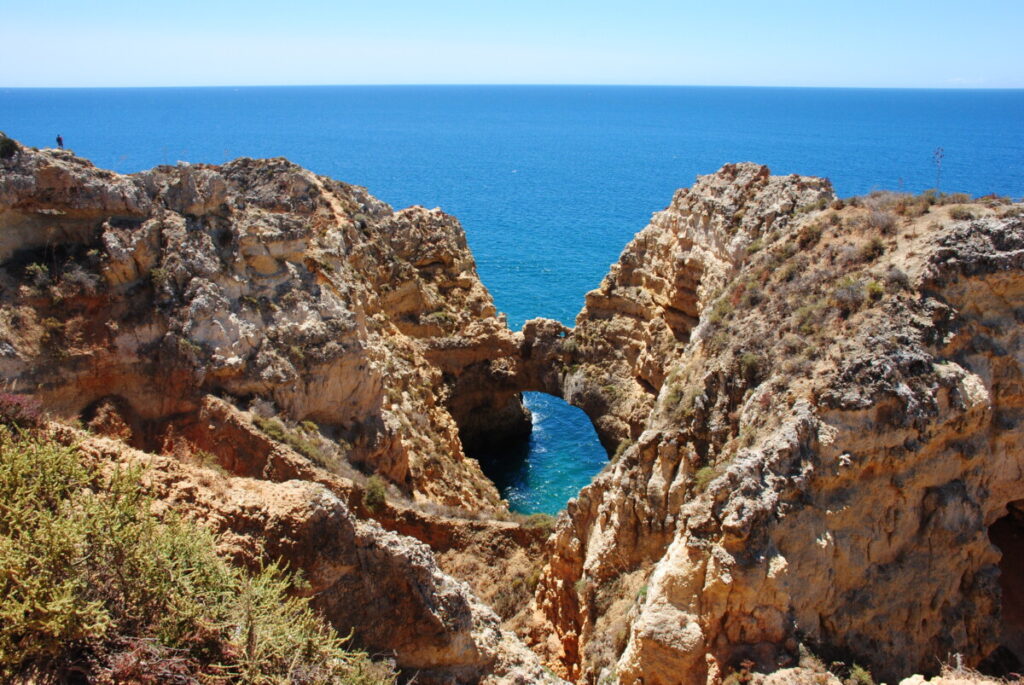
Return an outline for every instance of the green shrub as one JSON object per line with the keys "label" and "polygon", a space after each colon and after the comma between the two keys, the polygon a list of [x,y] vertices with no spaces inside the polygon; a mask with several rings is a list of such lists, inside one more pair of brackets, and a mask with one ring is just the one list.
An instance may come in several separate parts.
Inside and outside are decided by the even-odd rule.
{"label": "green shrub", "polygon": [[868,296],[871,300],[876,301],[880,300],[884,294],[885,290],[884,286],[880,283],[876,281],[870,281],[866,288]]}
{"label": "green shrub", "polygon": [[542,531],[546,537],[554,531],[556,521],[555,517],[544,513],[533,513],[525,521],[524,526],[529,529]]}
{"label": "green shrub", "polygon": [[941,194],[939,203],[943,205],[956,204],[961,204],[970,203],[972,199],[971,195],[964,193],[951,193],[947,194]]}
{"label": "green shrub", "polygon": [[728,298],[723,297],[715,302],[708,316],[708,320],[711,324],[716,325],[721,323],[733,315],[734,305],[730,302]]}
{"label": "green shrub", "polygon": [[976,217],[973,211],[965,207],[960,206],[956,206],[949,209],[949,214],[952,219],[959,221],[963,221],[975,219]]}
{"label": "green shrub", "polygon": [[804,266],[795,261],[788,261],[778,271],[778,277],[781,282],[791,282],[795,276],[803,270]]}
{"label": "green shrub", "polygon": [[530,576],[514,575],[509,582],[500,584],[491,600],[491,604],[497,614],[503,619],[510,619],[522,608],[528,604],[536,587],[536,579],[531,572]]}
{"label": "green shrub", "polygon": [[16,141],[0,133],[0,159],[11,159],[18,151],[18,145]]}
{"label": "green shrub", "polygon": [[438,310],[424,315],[423,320],[425,323],[432,324],[442,327],[447,326],[454,322],[450,313],[444,310]]}
{"label": "green shrub", "polygon": [[714,478],[718,476],[718,470],[715,466],[709,465],[701,468],[697,471],[694,477],[694,487],[697,492],[703,492]]}
{"label": "green shrub", "polygon": [[822,298],[816,298],[811,301],[797,308],[793,313],[799,333],[805,336],[809,336],[817,333],[825,307],[825,303]]}
{"label": "green shrub", "polygon": [[758,353],[751,351],[747,351],[742,354],[739,359],[739,370],[744,379],[750,384],[755,384],[762,371],[763,359]]}
{"label": "green shrub", "polygon": [[368,479],[366,485],[363,495],[362,501],[365,506],[372,511],[377,511],[386,503],[386,486],[385,482],[380,476],[375,474]]}
{"label": "green shrub", "polygon": [[873,261],[885,253],[885,245],[881,238],[874,237],[862,246],[860,250],[860,257],[861,261],[868,262]]}
{"label": "green shrub", "polygon": [[365,654],[346,651],[340,637],[310,609],[305,598],[289,596],[293,580],[274,563],[253,576],[229,565],[215,554],[215,540],[208,531],[171,513],[159,519],[152,512],[152,501],[141,491],[139,469],[103,470],[82,460],[79,451],[0,426],[0,582],[0,678],[8,682],[34,671],[58,679],[83,665],[115,682],[134,682],[163,670],[178,674],[183,682],[229,681],[267,684],[291,682],[293,674],[305,673],[304,682],[393,682],[389,671],[371,663]]}
{"label": "green shrub", "polygon": [[748,281],[745,285],[744,290],[739,302],[740,306],[746,309],[752,309],[761,303],[764,297],[760,285],[755,281]]}
{"label": "green shrub", "polygon": [[149,276],[150,280],[154,287],[158,288],[162,288],[170,281],[170,276],[166,269],[159,267],[155,267],[150,270]]}
{"label": "green shrub", "polygon": [[48,266],[40,263],[30,263],[25,269],[25,274],[36,288],[44,288],[51,283]]}
{"label": "green shrub", "polygon": [[868,670],[855,663],[850,670],[850,675],[849,680],[852,681],[853,685],[875,685],[875,682],[872,676]]}
{"label": "green shrub", "polygon": [[328,461],[321,448],[309,434],[319,434],[319,429],[311,422],[304,422],[302,427],[305,433],[288,428],[282,421],[276,418],[270,418],[254,417],[254,422],[259,429],[269,437],[290,447],[318,465],[330,468]]}
{"label": "green shrub", "polygon": [[815,201],[798,207],[796,211],[799,213],[807,213],[823,209],[830,204],[830,200],[827,196],[823,196]]}

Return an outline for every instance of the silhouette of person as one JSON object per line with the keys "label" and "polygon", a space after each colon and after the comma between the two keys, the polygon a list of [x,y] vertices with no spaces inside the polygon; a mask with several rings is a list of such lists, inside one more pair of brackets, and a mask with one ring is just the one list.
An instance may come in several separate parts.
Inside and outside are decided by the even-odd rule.
{"label": "silhouette of person", "polygon": [[57,145],[59,149],[64,149],[64,142],[62,137],[59,133],[56,138]]}

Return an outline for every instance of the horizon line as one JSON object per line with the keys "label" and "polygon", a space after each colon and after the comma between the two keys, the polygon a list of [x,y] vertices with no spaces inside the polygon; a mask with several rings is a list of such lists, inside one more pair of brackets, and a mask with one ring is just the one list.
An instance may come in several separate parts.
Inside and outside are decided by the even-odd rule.
{"label": "horizon line", "polygon": [[155,85],[15,86],[0,85],[0,90],[128,90],[195,89],[311,88],[484,88],[488,87],[531,88],[718,88],[828,90],[919,90],[942,91],[1011,91],[1024,90],[1024,86],[871,86],[827,85],[761,85],[739,84],[670,84],[648,83],[368,83],[364,84],[348,83],[311,83],[307,84],[219,84],[197,85]]}

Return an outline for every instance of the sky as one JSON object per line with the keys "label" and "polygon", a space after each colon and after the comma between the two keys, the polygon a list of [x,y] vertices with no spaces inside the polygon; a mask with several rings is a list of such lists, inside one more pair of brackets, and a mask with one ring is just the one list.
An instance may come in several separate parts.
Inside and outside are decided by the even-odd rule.
{"label": "sky", "polygon": [[126,0],[0,0],[4,31],[0,47],[0,87],[40,87],[397,84],[586,84],[993,88],[1024,88],[1024,0],[861,0],[857,2],[792,0],[514,0],[360,0],[177,0],[173,2]]}

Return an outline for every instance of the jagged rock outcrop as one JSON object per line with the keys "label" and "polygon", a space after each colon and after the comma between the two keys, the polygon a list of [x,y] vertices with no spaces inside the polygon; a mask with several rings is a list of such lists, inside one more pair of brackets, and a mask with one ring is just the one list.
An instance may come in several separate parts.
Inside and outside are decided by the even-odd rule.
{"label": "jagged rock outcrop", "polygon": [[[66,152],[21,150],[0,165],[0,370],[10,390],[33,393],[53,412],[150,453],[91,438],[97,458],[144,461],[161,502],[203,520],[220,533],[225,552],[245,564],[282,556],[307,576],[318,605],[340,630],[354,629],[361,644],[388,651],[425,682],[542,682],[550,677],[476,597],[498,603],[498,586],[513,568],[520,587],[529,587],[541,535],[511,522],[448,519],[441,504],[500,515],[503,505],[464,446],[522,434],[529,424],[518,393],[536,389],[563,397],[588,412],[614,461],[567,508],[552,539],[531,611],[514,622],[555,668],[577,682],[714,683],[741,667],[765,673],[758,681],[829,677],[805,668],[808,652],[865,666],[887,680],[936,669],[954,653],[966,664],[1024,659],[1023,555],[1015,552],[1024,521],[1021,322],[1024,318],[1024,210],[997,198],[976,202],[879,193],[850,203],[837,200],[826,179],[772,176],[759,164],[728,165],[677,195],[627,247],[571,328],[539,318],[511,334],[478,279],[460,227],[451,216],[417,207],[396,212],[362,190],[315,175],[283,160],[238,160],[219,167],[179,165],[128,176],[102,171]],[[365,473],[384,475],[408,500],[370,503]],[[439,568],[473,581],[475,593]],[[195,463],[216,464],[227,476],[205,471]]]}
{"label": "jagged rock outcrop", "polygon": [[601,396],[604,435],[635,440],[569,507],[536,597],[535,643],[561,659],[567,675],[582,682],[685,683],[715,682],[748,659],[762,672],[797,663],[799,645],[860,663],[885,679],[934,670],[954,653],[975,665],[1000,645],[1019,641],[1020,625],[1000,619],[1000,552],[991,542],[988,528],[1024,499],[1020,314],[1024,309],[1024,225],[1019,208],[1000,201],[952,207],[884,193],[843,208],[823,180],[769,176],[763,166],[737,165],[700,179],[632,242],[558,348],[591,367],[589,393]]}
{"label": "jagged rock outcrop", "polygon": [[301,572],[314,605],[345,635],[354,629],[356,641],[379,656],[391,656],[402,671],[425,683],[514,683],[557,682],[513,635],[502,630],[497,616],[474,596],[467,586],[442,572],[426,544],[383,529],[376,522],[357,519],[342,496],[327,485],[306,478],[276,481],[224,476],[206,467],[132,450],[120,442],[59,427],[55,431],[62,441],[77,444],[82,453],[108,467],[142,467],[145,486],[161,507],[194,517],[218,533],[222,552],[238,562],[255,568],[268,559],[286,559],[291,570]]}
{"label": "jagged rock outcrop", "polygon": [[[460,226],[450,215],[417,207],[395,212],[360,189],[320,177],[283,160],[237,160],[221,167],[179,165],[128,176],[103,171],[67,152],[21,150],[0,164],[0,368],[7,390],[32,393],[53,417],[80,422],[121,442],[87,439],[97,458],[145,464],[150,487],[162,506],[193,515],[219,533],[224,552],[244,565],[279,559],[305,576],[315,604],[342,635],[353,632],[356,643],[394,661],[419,683],[556,682],[465,583],[441,571],[438,560],[482,590],[505,572],[523,574],[521,557],[539,546],[542,533],[500,519],[505,510],[495,489],[461,447],[482,432],[509,435],[529,429],[529,418],[505,371],[518,346],[478,278]],[[379,473],[398,488],[373,502],[367,497],[366,473]],[[449,508],[499,517],[474,522],[429,512]]]}
{"label": "jagged rock outcrop", "polygon": [[221,167],[180,165],[124,176],[101,170],[67,152],[24,150],[2,164],[0,188],[0,371],[9,387],[32,390],[54,414],[91,420],[100,404],[114,402],[125,416],[134,446],[159,451],[184,417],[195,416],[204,395],[217,394],[293,421],[313,421],[322,433],[346,448],[346,461],[383,475],[409,495],[441,504],[489,510],[500,508],[497,492],[463,450],[458,431],[470,442],[489,432],[517,435],[529,430],[529,416],[504,377],[516,344],[477,276],[461,227],[448,214],[416,207],[396,212],[361,189],[321,177],[283,160],[237,160]]}
{"label": "jagged rock outcrop", "polygon": [[672,362],[681,356],[699,317],[701,303],[736,275],[752,243],[771,231],[784,231],[798,208],[834,199],[828,180],[801,176],[769,177],[767,167],[747,164],[725,166],[717,174],[701,177],[693,188],[679,190],[668,208],[654,216],[651,223],[632,240],[597,289],[587,293],[586,302],[571,333],[555,322],[534,319],[524,327],[524,356],[533,363],[524,364],[524,373],[533,375],[523,386],[561,396],[588,413],[609,452],[640,436]]}

